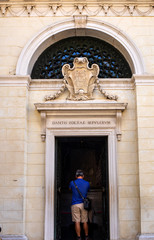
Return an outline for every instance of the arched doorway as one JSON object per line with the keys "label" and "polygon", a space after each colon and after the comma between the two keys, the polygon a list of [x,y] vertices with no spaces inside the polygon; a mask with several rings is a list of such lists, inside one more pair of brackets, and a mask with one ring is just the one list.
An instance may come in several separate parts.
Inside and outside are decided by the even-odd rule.
{"label": "arched doorway", "polygon": [[[17,69],[16,73],[22,75],[31,74],[33,68],[38,58],[43,52],[46,48],[55,43],[67,37],[81,36],[78,31],[80,29],[74,29],[74,21],[69,19],[65,24],[62,22],[46,28],[34,37],[27,45],[22,52],[17,65]],[[131,69],[132,73],[143,73],[144,69],[141,57],[135,45],[131,42],[129,38],[118,29],[114,27],[95,20],[88,20],[86,27],[82,30],[82,34],[88,37],[94,37],[99,39],[104,40],[119,50],[127,61]],[[47,135],[46,150],[46,199],[45,222],[45,240],[51,240],[55,239],[54,230],[55,225],[54,221],[55,219],[53,215],[54,205],[54,201],[53,197],[55,194],[54,192],[55,170],[54,166],[55,162],[55,137],[56,135],[52,136],[52,132]],[[110,196],[110,239],[118,239],[118,209],[117,188],[116,175],[117,177],[116,166],[116,139],[115,128],[112,132],[111,136],[108,128],[107,130],[109,151],[109,180],[110,178],[109,186],[111,195]],[[77,135],[78,129],[70,134]],[[101,131],[97,131],[97,135],[99,135]],[[102,136],[105,136],[103,130],[102,131]],[[87,136],[89,133],[87,131]],[[67,136],[69,136],[69,132]]]}
{"label": "arched doorway", "polygon": [[[98,136],[93,137],[81,136],[80,137],[74,136],[72,137],[69,136],[65,137],[55,137],[55,175],[54,198],[54,237],[58,240],[70,240],[75,237],[74,231],[74,227],[71,220],[70,203],[71,195],[68,190],[69,183],[74,177],[75,168],[82,168],[84,171],[86,176],[91,183],[91,189],[89,195],[91,196],[93,204],[90,226],[90,237],[96,240],[110,240],[110,223],[111,219],[109,205],[109,193],[108,148],[108,138],[105,136],[98,137]],[[75,37],[65,38],[62,40],[58,41],[47,48],[38,58],[33,67],[31,77],[34,79],[58,79],[62,78],[61,69],[64,64],[70,64],[71,66],[75,57],[87,57],[90,63],[90,65],[94,63],[98,64],[100,68],[99,78],[131,78],[132,74],[131,68],[121,52],[110,44],[100,39],[87,36],[85,37],[81,36]],[[99,181],[96,177],[96,171],[100,176]]]}

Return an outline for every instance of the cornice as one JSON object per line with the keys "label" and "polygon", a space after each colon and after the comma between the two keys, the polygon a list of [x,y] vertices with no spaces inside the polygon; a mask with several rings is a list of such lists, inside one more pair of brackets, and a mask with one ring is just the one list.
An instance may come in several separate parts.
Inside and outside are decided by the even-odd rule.
{"label": "cornice", "polygon": [[40,16],[70,16],[68,17],[78,14],[90,16],[90,17],[95,16],[110,16],[108,17],[117,16],[154,16],[154,2],[152,1],[114,1],[86,1],[82,1],[75,1],[25,1],[27,2],[21,1],[2,1],[0,4],[0,17],[25,17],[29,16],[33,17]]}
{"label": "cornice", "polygon": [[11,75],[6,76],[0,75],[0,87],[10,87],[8,86],[15,87],[27,87],[29,90],[29,87],[31,79],[29,75],[25,76],[21,76]]}
{"label": "cornice", "polygon": [[[10,86],[15,87],[24,87],[26,86],[30,91],[43,90],[48,90],[57,91],[61,85],[63,81],[63,79],[33,79],[28,75],[24,76],[16,75],[0,75],[0,87],[6,87]],[[104,89],[129,90],[133,90],[135,86],[139,85],[144,86],[154,86],[154,75],[138,75],[134,74],[132,78],[125,78],[127,79],[121,78],[103,79],[99,79],[100,84]]]}
{"label": "cornice", "polygon": [[133,77],[134,85],[137,86],[154,86],[154,75],[135,75],[134,73]]}
{"label": "cornice", "polygon": [[[48,90],[57,91],[61,86],[63,82],[63,80],[61,79],[41,79],[32,79],[30,83],[30,89],[31,91],[40,90]],[[99,79],[100,86],[104,88],[102,89],[114,89],[119,90],[117,89],[124,90],[129,90],[134,89],[134,83],[133,79]],[[97,87],[96,88],[97,90]]]}
{"label": "cornice", "polygon": [[[105,101],[107,102],[98,101],[94,101],[90,100],[92,101],[87,101],[79,102],[79,103],[75,101],[56,102],[42,103],[36,103],[34,104],[36,108],[39,112],[44,111],[46,111],[49,115],[53,112],[57,111],[63,113],[64,113],[64,111],[77,111],[85,110],[89,111],[90,110],[95,112],[98,111],[102,110],[106,111],[112,111],[112,114],[116,109],[116,111],[119,110],[124,111],[126,108],[128,104],[126,103],[113,102]],[[91,107],[93,104],[93,110],[92,107]],[[85,113],[86,112],[82,113],[85,114]],[[105,113],[106,115],[106,112]]]}
{"label": "cornice", "polygon": [[47,4],[60,3],[69,4],[67,5],[74,3],[88,3],[93,4],[97,3],[108,4],[106,3],[111,4],[121,5],[124,4],[138,4],[142,5],[153,4],[153,0],[149,1],[143,0],[144,1],[140,0],[125,0],[121,1],[115,0],[83,0],[50,0],[52,1],[46,0],[14,0],[1,0],[1,3],[8,4],[12,4],[16,5],[23,4],[40,4],[44,5]]}

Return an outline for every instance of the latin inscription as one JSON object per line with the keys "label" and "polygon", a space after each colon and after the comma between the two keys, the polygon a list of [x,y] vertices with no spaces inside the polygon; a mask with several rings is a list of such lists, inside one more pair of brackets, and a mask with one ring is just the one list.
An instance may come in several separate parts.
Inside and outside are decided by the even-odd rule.
{"label": "latin inscription", "polygon": [[87,121],[80,121],[82,120],[78,121],[76,120],[72,120],[70,121],[52,121],[52,125],[106,125],[111,124],[111,121],[93,121],[95,120]]}

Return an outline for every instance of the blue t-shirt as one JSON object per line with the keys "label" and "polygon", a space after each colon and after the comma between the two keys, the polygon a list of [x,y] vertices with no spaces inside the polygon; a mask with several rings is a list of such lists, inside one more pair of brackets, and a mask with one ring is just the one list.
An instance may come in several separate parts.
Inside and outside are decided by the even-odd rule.
{"label": "blue t-shirt", "polygon": [[[79,189],[79,190],[84,198],[87,196],[87,193],[90,188],[90,186],[89,182],[84,180],[85,179],[76,179],[75,182],[77,186]],[[82,198],[78,192],[72,180],[69,185],[69,187],[72,191],[72,201],[71,205],[82,203],[83,203],[83,199]]]}

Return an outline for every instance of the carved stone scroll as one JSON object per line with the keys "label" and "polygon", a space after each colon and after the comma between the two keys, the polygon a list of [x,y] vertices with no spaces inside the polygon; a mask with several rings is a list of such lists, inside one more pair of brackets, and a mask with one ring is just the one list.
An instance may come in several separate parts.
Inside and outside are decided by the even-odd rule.
{"label": "carved stone scroll", "polygon": [[99,68],[97,64],[93,64],[91,68],[88,67],[88,62],[87,58],[83,57],[85,58],[75,58],[73,63],[74,63],[73,69],[72,67],[71,69],[69,64],[65,64],[62,68],[62,73],[66,82],[66,86],[69,91],[69,95],[68,99],[71,100],[79,101],[80,100],[88,100],[93,99],[92,96],[92,95],[99,72]]}
{"label": "carved stone scroll", "polygon": [[45,112],[41,112],[41,123],[42,127],[41,136],[43,143],[45,141],[46,135],[46,113]]}
{"label": "carved stone scroll", "polygon": [[119,110],[117,110],[116,116],[117,124],[116,128],[117,140],[120,141],[121,139],[121,134],[122,136],[121,130],[121,126],[122,116],[122,112]]}

